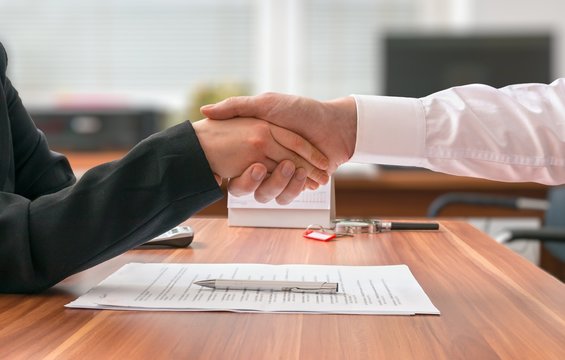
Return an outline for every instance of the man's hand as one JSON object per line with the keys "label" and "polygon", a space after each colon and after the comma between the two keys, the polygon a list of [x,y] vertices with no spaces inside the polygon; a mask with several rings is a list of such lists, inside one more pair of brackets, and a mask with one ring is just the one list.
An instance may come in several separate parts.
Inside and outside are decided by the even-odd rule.
{"label": "man's hand", "polygon": [[[321,102],[307,98],[289,95],[273,93],[267,93],[258,96],[229,98],[217,104],[204,106],[200,109],[204,115],[212,119],[223,120],[241,117],[253,117],[262,119],[300,134],[325,154],[330,160],[328,171],[332,173],[341,164],[347,161],[353,154],[356,139],[357,123],[356,105],[352,96],[327,102]],[[280,171],[274,172],[268,182],[252,178],[248,170],[239,177],[231,179],[228,188],[229,192],[236,196],[253,192],[257,201],[266,202],[274,198],[280,203],[287,203],[293,200],[301,192],[296,190],[297,180],[282,176]],[[311,182],[305,186],[311,189],[315,188]]]}
{"label": "man's hand", "polygon": [[[293,131],[301,135],[313,145],[320,150],[329,158],[330,162],[328,169],[330,173],[334,171],[341,164],[347,161],[353,154],[356,138],[357,117],[355,100],[351,97],[347,97],[325,102],[321,102],[313,99],[291,95],[272,93],[267,93],[257,96],[232,97],[213,105],[207,105],[201,108],[201,112],[210,119],[222,120],[240,117],[251,117],[265,120],[276,125]],[[294,149],[291,145],[288,149]]]}
{"label": "man's hand", "polygon": [[[275,179],[280,179],[282,174],[288,180],[286,185],[290,187],[289,193],[295,193],[296,183],[288,184],[293,179],[299,182],[305,182],[307,177],[319,184],[325,184],[328,180],[328,174],[319,168],[327,168],[328,164],[327,158],[304,139],[290,131],[256,119],[249,119],[241,118],[228,122],[220,122],[206,119],[196,122],[193,126],[213,172],[221,178],[229,178],[238,176],[245,172],[248,179],[259,178],[265,178],[265,170],[273,173]],[[255,166],[249,167],[257,162],[265,168]],[[283,194],[283,190],[279,188],[278,195]],[[269,178],[263,183],[269,185]],[[279,164],[284,160],[291,160]],[[240,182],[242,189],[244,183]]]}

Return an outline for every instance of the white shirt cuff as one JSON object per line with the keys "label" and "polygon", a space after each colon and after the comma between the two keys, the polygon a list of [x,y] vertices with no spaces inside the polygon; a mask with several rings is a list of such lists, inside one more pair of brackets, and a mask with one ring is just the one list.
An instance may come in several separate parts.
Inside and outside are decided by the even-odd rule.
{"label": "white shirt cuff", "polygon": [[352,95],[355,99],[357,108],[357,136],[355,150],[350,162],[369,163],[406,166],[422,166],[424,162],[426,132],[424,108],[419,99],[411,98],[359,95]]}

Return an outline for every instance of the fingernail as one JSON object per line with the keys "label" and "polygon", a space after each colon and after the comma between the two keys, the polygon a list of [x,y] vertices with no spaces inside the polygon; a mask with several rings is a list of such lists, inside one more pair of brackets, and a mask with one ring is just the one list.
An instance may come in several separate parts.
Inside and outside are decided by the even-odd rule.
{"label": "fingernail", "polygon": [[266,176],[266,172],[264,168],[262,167],[257,166],[252,169],[251,174],[252,179],[256,181],[261,181]]}
{"label": "fingernail", "polygon": [[213,104],[209,104],[201,106],[200,110],[201,109],[202,110],[206,110],[211,108],[215,105]]}
{"label": "fingernail", "polygon": [[276,200],[277,204],[282,205],[287,205],[293,200],[283,197],[277,197]]}
{"label": "fingernail", "polygon": [[255,197],[254,197],[257,202],[262,203],[266,203],[273,199],[272,198],[257,196],[256,194]]}
{"label": "fingernail", "polygon": [[293,163],[289,162],[283,164],[282,173],[285,177],[290,177],[294,174],[295,170],[295,167]]}

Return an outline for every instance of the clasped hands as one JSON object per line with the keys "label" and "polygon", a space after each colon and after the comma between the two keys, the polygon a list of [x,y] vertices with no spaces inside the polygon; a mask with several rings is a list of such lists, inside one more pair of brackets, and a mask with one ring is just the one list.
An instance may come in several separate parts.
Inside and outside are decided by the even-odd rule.
{"label": "clasped hands", "polygon": [[258,202],[267,202],[274,199],[280,204],[288,204],[305,189],[316,189],[319,185],[327,183],[331,174],[352,156],[354,150],[356,135],[356,106],[353,98],[347,97],[325,102],[303,97],[273,93],[267,93],[255,96],[231,97],[219,103],[202,107],[201,112],[208,118],[194,123],[194,129],[218,182],[223,178],[229,178],[228,191],[235,196],[253,193]]}

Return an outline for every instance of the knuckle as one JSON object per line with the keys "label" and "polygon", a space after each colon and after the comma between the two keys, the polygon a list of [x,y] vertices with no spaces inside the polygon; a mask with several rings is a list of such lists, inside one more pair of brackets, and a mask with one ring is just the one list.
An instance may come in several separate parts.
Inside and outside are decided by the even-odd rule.
{"label": "knuckle", "polygon": [[277,94],[275,92],[269,91],[267,92],[265,92],[258,96],[264,101],[272,101],[276,98]]}
{"label": "knuckle", "polygon": [[240,114],[244,109],[244,99],[246,98],[239,96],[232,96],[224,100],[225,103],[227,108],[232,109],[235,113],[236,114]]}
{"label": "knuckle", "polygon": [[263,123],[256,123],[251,130],[251,134],[248,138],[249,143],[256,149],[263,149],[267,146],[270,135],[270,131],[268,125]]}
{"label": "knuckle", "polygon": [[232,96],[224,100],[225,104],[231,107],[237,105],[237,98]]}
{"label": "knuckle", "polygon": [[253,136],[248,139],[249,143],[253,149],[260,151],[266,148],[266,143],[265,139],[259,136]]}
{"label": "knuckle", "polygon": [[270,109],[271,109],[278,103],[279,99],[279,94],[278,94],[274,92],[266,92],[260,95],[259,94],[259,99],[262,104],[266,107]]}

